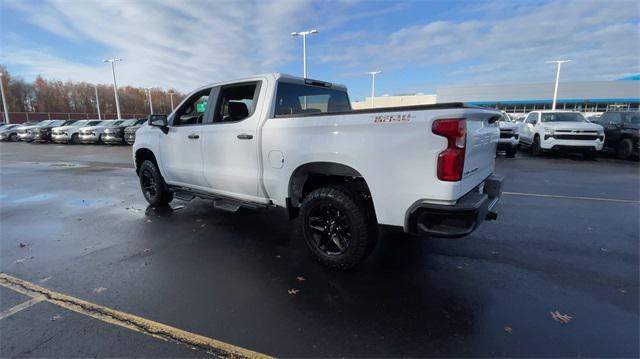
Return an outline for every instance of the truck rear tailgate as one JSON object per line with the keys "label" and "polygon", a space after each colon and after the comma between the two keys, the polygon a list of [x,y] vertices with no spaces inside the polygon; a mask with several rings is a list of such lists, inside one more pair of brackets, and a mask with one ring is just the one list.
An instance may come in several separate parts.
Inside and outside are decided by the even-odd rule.
{"label": "truck rear tailgate", "polygon": [[474,111],[465,115],[467,132],[465,157],[463,173],[463,177],[461,181],[461,192],[466,193],[478,185],[494,172],[497,145],[499,138],[499,128],[495,117],[501,115],[494,111],[481,111]]}

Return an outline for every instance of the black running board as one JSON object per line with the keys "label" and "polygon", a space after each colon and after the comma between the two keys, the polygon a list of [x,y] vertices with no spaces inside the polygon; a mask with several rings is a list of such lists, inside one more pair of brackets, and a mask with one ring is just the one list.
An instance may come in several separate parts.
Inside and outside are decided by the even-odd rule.
{"label": "black running board", "polygon": [[186,201],[190,201],[196,197],[213,201],[214,206],[219,209],[231,212],[235,212],[241,208],[247,208],[252,209],[265,208],[273,206],[271,203],[267,204],[247,201],[240,200],[221,195],[209,193],[205,193],[200,191],[184,187],[179,187],[169,186],[169,190],[173,192],[175,198]]}

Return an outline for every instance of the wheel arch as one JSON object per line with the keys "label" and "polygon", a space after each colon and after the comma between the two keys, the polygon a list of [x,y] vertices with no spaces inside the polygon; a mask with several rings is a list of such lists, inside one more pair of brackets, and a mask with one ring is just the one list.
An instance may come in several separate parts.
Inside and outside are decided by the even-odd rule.
{"label": "wheel arch", "polygon": [[155,154],[150,149],[146,148],[140,148],[136,150],[135,155],[135,164],[136,172],[138,175],[140,167],[145,160],[149,160],[153,162],[158,167],[158,163]]}
{"label": "wheel arch", "polygon": [[334,185],[347,184],[355,190],[371,196],[369,187],[363,175],[354,168],[344,164],[333,162],[326,162],[320,161],[306,163],[299,166],[293,171],[289,180],[287,196],[287,208],[291,219],[297,217],[299,209],[304,198],[307,194],[315,189],[325,186]]}

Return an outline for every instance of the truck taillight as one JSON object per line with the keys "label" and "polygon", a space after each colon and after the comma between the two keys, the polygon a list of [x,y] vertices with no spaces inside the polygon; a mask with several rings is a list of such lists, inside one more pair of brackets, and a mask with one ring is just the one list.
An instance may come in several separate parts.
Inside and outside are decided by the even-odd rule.
{"label": "truck taillight", "polygon": [[448,142],[447,148],[438,155],[437,175],[440,180],[447,181],[458,181],[462,179],[464,164],[466,137],[466,119],[441,119],[433,122],[432,128],[432,132],[437,135],[447,138]]}

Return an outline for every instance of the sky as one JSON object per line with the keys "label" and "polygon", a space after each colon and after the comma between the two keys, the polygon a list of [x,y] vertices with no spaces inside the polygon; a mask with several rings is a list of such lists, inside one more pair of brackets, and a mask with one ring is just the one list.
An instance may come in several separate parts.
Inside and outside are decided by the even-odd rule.
{"label": "sky", "polygon": [[568,58],[574,61],[562,66],[562,81],[614,80],[640,75],[640,2],[619,0],[411,1],[276,1],[76,0],[0,0],[0,63],[6,65],[12,74],[31,81],[39,74],[46,78],[108,84],[112,81],[109,65],[101,61],[106,58],[123,58],[116,66],[118,85],[171,88],[187,92],[205,84],[268,72],[281,72],[302,76],[302,38],[290,36],[290,32],[317,29],[320,33],[307,37],[308,77],[348,85],[352,99],[361,100],[370,95],[371,85],[367,71],[382,70],[376,78],[376,95],[411,93],[434,94],[439,86],[551,82],[555,80],[555,67],[545,61]]}

